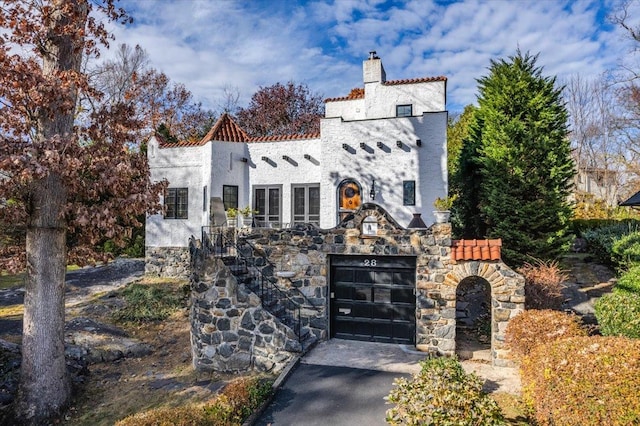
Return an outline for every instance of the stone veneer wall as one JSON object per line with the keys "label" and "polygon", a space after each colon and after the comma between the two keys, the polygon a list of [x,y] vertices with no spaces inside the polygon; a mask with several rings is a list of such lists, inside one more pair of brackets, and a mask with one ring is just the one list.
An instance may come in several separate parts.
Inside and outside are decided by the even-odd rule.
{"label": "stone veneer wall", "polygon": [[[456,318],[456,288],[460,281],[469,276],[477,275],[487,280],[491,286],[492,302],[492,354],[495,365],[513,365],[504,347],[504,332],[508,321],[524,309],[524,279],[501,262],[451,261],[451,224],[437,224],[425,229],[403,229],[377,204],[364,204],[359,210],[333,229],[321,230],[310,225],[298,226],[291,229],[249,229],[239,238],[250,242],[259,254],[254,260],[255,265],[265,264],[261,257],[265,256],[276,269],[283,267],[296,273],[293,278],[278,278],[278,286],[288,289],[289,294],[302,305],[303,327],[309,327],[319,339],[328,338],[328,293],[329,289],[328,274],[330,255],[395,255],[416,256],[416,346],[418,350],[445,355],[455,354]],[[361,234],[363,220],[372,215],[378,223],[377,234],[373,237]],[[266,276],[273,274],[273,266],[265,265],[263,271]]]}
{"label": "stone veneer wall", "polygon": [[199,245],[192,241],[190,246],[191,254],[191,308],[190,312],[191,330],[191,343],[194,367],[200,370],[231,372],[247,370],[253,368],[259,371],[271,371],[278,373],[301,350],[301,346],[292,330],[279,322],[272,314],[262,308],[261,302],[258,296],[245,290],[244,285],[240,285],[222,260],[208,255]]}
{"label": "stone veneer wall", "polygon": [[190,264],[189,249],[186,247],[146,247],[145,248],[145,274],[155,275],[163,277],[182,278],[188,278],[190,274]]}

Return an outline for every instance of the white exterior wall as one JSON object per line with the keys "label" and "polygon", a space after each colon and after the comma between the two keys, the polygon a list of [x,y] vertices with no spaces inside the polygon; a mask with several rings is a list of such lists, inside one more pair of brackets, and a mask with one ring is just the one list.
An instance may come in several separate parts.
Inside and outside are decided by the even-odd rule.
{"label": "white exterior wall", "polygon": [[[428,112],[439,112],[445,110],[445,81],[436,81],[434,82],[417,83],[398,85],[385,85],[378,83],[369,83],[365,84],[365,106],[367,119],[396,117],[396,105],[412,105],[412,116],[418,116]],[[346,120],[350,120],[349,116],[342,116]]]}
{"label": "white exterior wall", "polygon": [[199,238],[203,219],[202,205],[203,165],[204,152],[208,149],[207,145],[198,147],[187,147],[159,149],[157,140],[151,137],[148,147],[148,156],[152,181],[168,180],[170,188],[188,188],[188,219],[164,219],[161,214],[148,217],[146,223],[145,240],[148,247],[187,247],[189,237],[193,235]]}
{"label": "white exterior wall", "polygon": [[[436,197],[447,195],[446,132],[447,112],[438,112],[417,117],[345,122],[339,119],[322,119],[321,124],[322,144],[321,227],[328,228],[337,225],[338,185],[345,179],[354,179],[362,186],[362,202],[374,202],[382,206],[403,226],[407,226],[415,213],[421,213],[426,224],[433,222],[432,205]],[[406,180],[416,180],[416,206],[403,206],[403,187],[401,183]],[[376,200],[370,200],[369,194],[373,178],[376,182]],[[360,142],[365,142],[369,150],[360,148]],[[343,148],[343,143],[353,148],[349,152]],[[416,139],[422,140],[422,146],[417,148]],[[403,145],[400,149],[395,143],[399,140]],[[379,141],[385,145],[381,148],[376,147]]]}
{"label": "white exterior wall", "polygon": [[249,158],[247,143],[231,142],[218,142],[209,142],[212,146],[212,152],[210,166],[206,167],[211,171],[211,176],[209,181],[210,191],[210,197],[218,197],[222,199],[224,185],[238,186],[238,206],[241,208],[249,204],[250,199],[249,184],[249,167],[250,162],[242,162],[242,158]]}
{"label": "white exterior wall", "polygon": [[[247,143],[250,161],[249,166],[249,180],[251,187],[265,185],[281,185],[282,209],[282,223],[292,223],[292,184],[306,184],[321,183],[322,169],[323,162],[320,139],[308,139],[304,140]],[[284,154],[288,156],[297,163],[297,166],[283,159]],[[274,165],[262,160],[263,155],[272,160]],[[321,198],[328,188],[320,186]],[[311,155],[310,161],[304,158],[305,154]],[[324,212],[321,205],[321,217]]]}

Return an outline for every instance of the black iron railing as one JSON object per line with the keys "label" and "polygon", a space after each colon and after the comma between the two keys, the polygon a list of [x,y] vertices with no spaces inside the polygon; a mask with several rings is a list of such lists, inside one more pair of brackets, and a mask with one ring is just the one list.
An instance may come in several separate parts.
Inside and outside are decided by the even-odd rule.
{"label": "black iron railing", "polygon": [[[301,305],[295,301],[282,289],[277,286],[275,277],[265,275],[262,269],[254,264],[254,247],[246,242],[239,242],[236,228],[230,227],[202,227],[202,246],[205,251],[217,257],[222,259],[239,281],[260,297],[264,308],[278,318],[283,323],[292,329],[301,343],[303,339],[301,325]],[[265,259],[265,266],[273,272],[273,265]]]}

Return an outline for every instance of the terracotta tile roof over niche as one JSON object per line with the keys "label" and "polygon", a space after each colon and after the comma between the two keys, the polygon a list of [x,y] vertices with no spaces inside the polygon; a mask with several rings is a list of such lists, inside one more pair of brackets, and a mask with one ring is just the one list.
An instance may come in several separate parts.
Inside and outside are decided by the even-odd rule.
{"label": "terracotta tile roof over niche", "polygon": [[470,260],[500,260],[501,256],[501,250],[500,248],[502,244],[501,239],[481,240],[466,240],[453,240],[451,250],[451,260],[455,261]]}

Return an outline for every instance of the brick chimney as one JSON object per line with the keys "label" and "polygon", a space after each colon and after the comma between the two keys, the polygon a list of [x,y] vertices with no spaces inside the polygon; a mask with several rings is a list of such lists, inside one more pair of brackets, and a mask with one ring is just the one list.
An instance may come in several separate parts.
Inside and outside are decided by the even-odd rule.
{"label": "brick chimney", "polygon": [[363,62],[363,77],[364,83],[382,83],[386,81],[386,74],[380,58],[377,56],[375,51],[369,51],[369,58]]}

